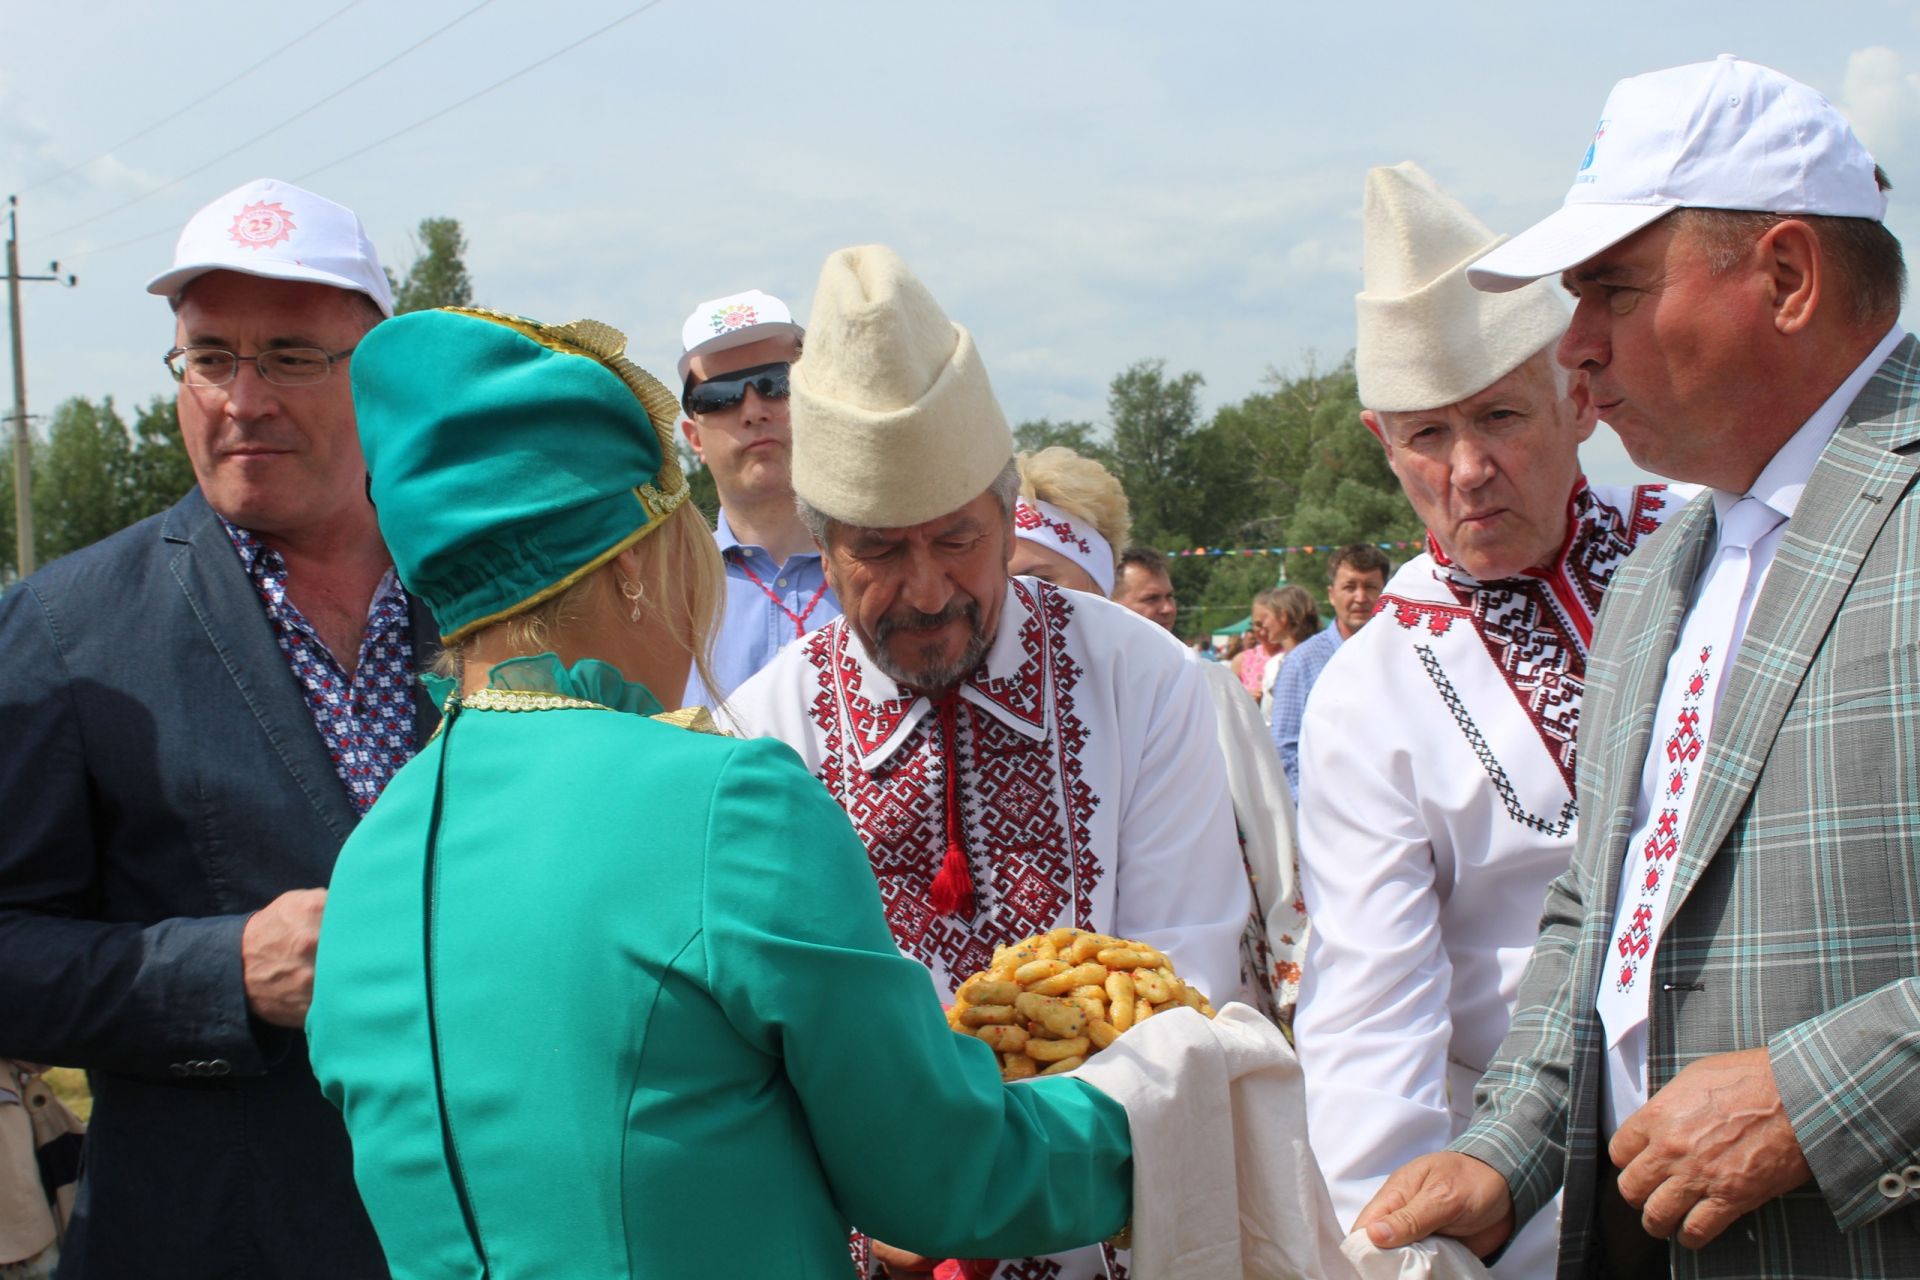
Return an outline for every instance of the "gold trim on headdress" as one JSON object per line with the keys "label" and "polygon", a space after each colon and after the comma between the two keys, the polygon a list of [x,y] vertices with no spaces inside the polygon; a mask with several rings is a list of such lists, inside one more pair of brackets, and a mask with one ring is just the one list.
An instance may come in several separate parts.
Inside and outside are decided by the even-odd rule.
{"label": "gold trim on headdress", "polygon": [[503,325],[550,349],[593,358],[614,372],[641,402],[659,437],[661,465],[651,487],[676,506],[684,497],[674,497],[687,487],[679,461],[675,433],[682,409],[676,395],[658,379],[632,362],[626,355],[627,337],[623,332],[603,322],[585,318],[558,326],[485,308],[450,307],[445,310]]}
{"label": "gold trim on headdress", "polygon": [[490,625],[531,609],[565,591],[658,528],[662,522],[690,497],[690,486],[679,462],[674,432],[680,415],[680,401],[663,383],[626,357],[627,338],[622,331],[597,320],[583,319],[558,326],[485,308],[449,307],[443,310],[505,326],[551,350],[593,359],[617,375],[640,402],[656,432],[662,461],[653,480],[635,487],[633,491],[644,518],[640,526],[579,568],[509,607],[470,622],[442,636],[442,644],[453,644]]}

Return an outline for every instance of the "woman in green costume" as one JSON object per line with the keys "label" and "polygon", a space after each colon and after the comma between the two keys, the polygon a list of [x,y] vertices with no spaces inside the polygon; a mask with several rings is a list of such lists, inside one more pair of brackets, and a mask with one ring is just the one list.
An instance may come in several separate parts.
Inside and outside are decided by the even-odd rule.
{"label": "woman in green costume", "polygon": [[1069,1077],[1003,1086],[990,1048],[949,1031],[924,969],[896,952],[865,852],[842,812],[784,745],[700,733],[674,706],[713,621],[722,568],[673,458],[674,397],[624,358],[621,334],[590,321],[555,327],[479,311],[411,313],[376,327],[357,348],[351,376],[373,500],[402,582],[434,609],[451,658],[443,730],[398,775],[343,849],[330,889],[308,1029],[315,1070],[353,1137],[357,1180],[396,1277],[847,1276],[849,1227],[940,1257],[1050,1253],[1116,1233],[1129,1216],[1132,1162],[1125,1111],[1093,1088]]}

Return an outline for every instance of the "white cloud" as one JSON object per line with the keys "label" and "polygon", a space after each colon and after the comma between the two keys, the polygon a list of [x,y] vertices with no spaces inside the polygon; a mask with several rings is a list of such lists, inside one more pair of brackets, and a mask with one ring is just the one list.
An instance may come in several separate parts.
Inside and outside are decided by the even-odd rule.
{"label": "white cloud", "polygon": [[0,166],[35,175],[52,166],[51,132],[26,105],[5,72],[0,72]]}
{"label": "white cloud", "polygon": [[1904,56],[1889,47],[1875,46],[1850,53],[1843,82],[1843,105],[1859,137],[1880,160],[1902,152],[1909,132],[1920,119],[1920,74],[1906,70]]}

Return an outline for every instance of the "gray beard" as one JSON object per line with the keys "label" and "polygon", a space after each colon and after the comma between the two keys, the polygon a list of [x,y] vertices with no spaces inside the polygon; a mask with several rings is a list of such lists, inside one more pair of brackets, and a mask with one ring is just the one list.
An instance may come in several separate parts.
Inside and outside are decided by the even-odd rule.
{"label": "gray beard", "polygon": [[[963,605],[950,606],[935,616],[913,612],[905,619],[883,618],[877,623],[875,640],[869,655],[878,668],[897,683],[920,691],[941,692],[956,686],[979,666],[994,637],[983,630],[977,602],[969,601]],[[949,622],[959,616],[966,616],[972,633],[960,656],[948,661],[940,661],[938,646],[931,646],[916,651],[921,665],[911,670],[895,661],[887,642],[892,637],[903,632],[928,629]]]}

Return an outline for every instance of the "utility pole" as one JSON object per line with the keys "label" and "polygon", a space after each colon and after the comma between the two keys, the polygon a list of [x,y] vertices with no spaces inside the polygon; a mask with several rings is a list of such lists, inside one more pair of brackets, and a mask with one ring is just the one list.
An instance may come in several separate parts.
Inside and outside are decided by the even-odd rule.
{"label": "utility pole", "polygon": [[58,261],[48,264],[51,274],[43,276],[21,276],[18,265],[17,196],[9,196],[6,259],[12,360],[15,491],[16,555],[18,576],[23,579],[34,571],[35,563],[31,503],[31,442],[26,408],[22,329],[19,286],[22,281],[56,281],[71,287],[77,284],[77,277],[70,273],[61,280]]}

